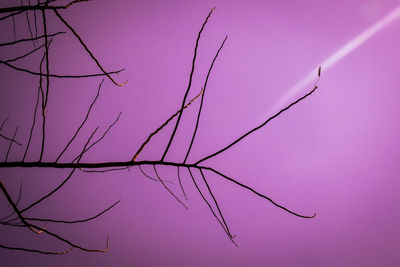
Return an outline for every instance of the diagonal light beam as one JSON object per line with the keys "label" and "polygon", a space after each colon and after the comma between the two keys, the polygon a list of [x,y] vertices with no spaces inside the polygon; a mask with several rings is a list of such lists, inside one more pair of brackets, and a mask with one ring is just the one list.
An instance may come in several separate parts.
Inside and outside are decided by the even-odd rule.
{"label": "diagonal light beam", "polygon": [[284,93],[277,101],[269,111],[272,112],[279,109],[291,99],[302,89],[311,82],[316,79],[317,73],[319,66],[323,67],[322,68],[322,72],[325,72],[362,44],[385,27],[397,19],[400,15],[400,4],[399,6],[362,32],[339,49],[311,71],[302,79]]}

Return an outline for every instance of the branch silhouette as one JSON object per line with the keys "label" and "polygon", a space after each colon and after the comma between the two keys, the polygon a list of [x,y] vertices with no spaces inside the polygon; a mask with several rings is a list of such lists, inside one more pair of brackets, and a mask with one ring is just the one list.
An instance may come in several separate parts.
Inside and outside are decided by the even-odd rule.
{"label": "branch silhouette", "polygon": [[[94,173],[98,174],[123,170],[128,170],[132,167],[137,167],[143,175],[149,179],[160,183],[163,188],[181,205],[186,209],[188,197],[183,186],[181,176],[181,169],[188,171],[194,187],[197,191],[215,219],[222,228],[225,234],[233,244],[237,246],[226,219],[217,200],[216,194],[207,179],[208,175],[213,174],[220,179],[226,180],[264,200],[288,214],[307,219],[313,218],[317,215],[303,215],[288,208],[255,189],[225,174],[221,171],[204,164],[206,160],[216,157],[236,144],[243,141],[246,137],[266,126],[268,123],[315,93],[322,69],[318,68],[317,81],[312,90],[282,109],[259,125],[251,129],[224,147],[192,163],[188,163],[199,126],[207,87],[214,66],[227,40],[227,36],[223,39],[210,64],[203,86],[198,94],[188,102],[188,96],[192,87],[196,62],[199,51],[202,34],[215,8],[210,11],[204,20],[196,37],[187,86],[180,105],[175,113],[170,116],[157,128],[149,133],[144,141],[135,152],[128,155],[126,161],[108,161],[86,162],[83,158],[89,150],[102,141],[120,119],[121,113],[107,127],[99,137],[95,137],[101,126],[91,130],[82,148],[76,153],[71,161],[63,161],[63,156],[80,137],[99,98],[104,79],[100,82],[95,96],[88,106],[86,114],[72,136],[62,147],[58,155],[52,158],[46,154],[48,148],[46,141],[48,130],[46,126],[46,118],[48,103],[52,101],[49,96],[53,79],[73,78],[78,79],[98,77],[108,78],[115,86],[122,86],[127,82],[119,83],[112,77],[125,69],[107,72],[84,40],[64,17],[60,14],[60,10],[69,11],[70,6],[89,0],[75,0],[63,6],[49,5],[57,0],[47,0],[43,2],[39,1],[35,5],[31,5],[30,1],[25,5],[0,8],[0,13],[7,14],[0,18],[0,22],[11,18],[15,22],[15,17],[25,14],[30,37],[16,39],[0,44],[0,48],[19,45],[28,42],[33,42],[33,49],[12,59],[2,59],[0,63],[12,69],[18,73],[31,75],[38,78],[38,82],[31,126],[29,130],[29,137],[26,143],[16,140],[18,125],[15,129],[12,137],[2,132],[7,126],[8,116],[3,120],[0,126],[0,141],[8,142],[8,149],[4,153],[4,161],[0,161],[0,188],[3,198],[11,210],[0,219],[0,226],[18,229],[28,229],[35,233],[54,238],[67,247],[60,251],[43,250],[34,248],[17,247],[0,244],[0,248],[4,249],[51,255],[65,255],[74,248],[86,252],[107,252],[109,248],[109,236],[106,237],[106,249],[91,249],[77,244],[61,234],[56,234],[53,227],[58,224],[78,224],[90,222],[110,211],[119,204],[121,200],[117,201],[91,216],[81,219],[58,219],[49,217],[33,216],[27,216],[28,211],[35,214],[33,208],[42,203],[47,202],[65,186],[76,173]],[[23,196],[21,182],[17,197],[12,196],[5,181],[6,172],[1,172],[12,168],[33,169],[67,169],[68,173],[58,185],[21,209],[20,201]],[[51,41],[66,33],[65,29],[74,37],[100,71],[100,73],[75,75],[63,75],[51,73],[50,62]],[[193,132],[183,160],[179,161],[165,161],[171,145],[175,140],[175,135],[182,122],[181,118],[191,104],[200,98],[200,102]],[[164,150],[160,152],[161,156],[160,160],[139,160],[141,153],[157,134],[168,125],[174,122],[173,129]],[[177,169],[176,177],[185,200],[181,200],[174,191],[174,183],[161,177],[162,175],[157,168],[162,166]],[[36,53],[43,53],[36,71],[16,66],[21,59],[27,58]],[[29,154],[33,153],[31,146],[33,133],[38,127],[40,140],[35,146],[40,147],[39,156],[33,160],[27,161]],[[53,33],[48,32],[49,21],[47,16],[49,12],[54,13],[56,18],[66,28]],[[12,144],[26,147],[21,160],[8,161],[9,157],[13,153]],[[151,167],[154,172],[153,177],[144,171],[143,166]],[[30,21],[27,11],[34,13],[34,22]],[[38,35],[38,25],[42,28],[43,34]],[[41,16],[36,16],[36,12],[40,12]],[[45,222],[44,226],[36,225]],[[14,23],[13,32],[16,37]],[[23,193],[27,191],[26,185]]]}

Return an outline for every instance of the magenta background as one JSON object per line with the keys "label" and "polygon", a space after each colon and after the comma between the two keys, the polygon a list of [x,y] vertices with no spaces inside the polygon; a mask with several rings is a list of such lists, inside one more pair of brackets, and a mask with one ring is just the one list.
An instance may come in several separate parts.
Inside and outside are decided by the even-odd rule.
{"label": "magenta background", "polygon": [[[239,266],[398,266],[400,262],[399,163],[400,134],[399,119],[400,20],[396,20],[322,75],[317,93],[230,150],[209,161],[204,162],[269,196],[279,203],[303,215],[317,213],[317,218],[310,220],[294,217],[215,175],[207,175],[239,247],[233,246],[207,208],[185,173],[183,182],[189,197],[189,212],[182,208],[161,185],[143,177],[137,169],[104,174],[76,174],[64,189],[28,215],[42,215],[46,217],[78,219],[95,213],[115,200],[122,199],[120,205],[94,222],[71,226],[57,226],[50,223],[49,228],[85,246],[104,248],[106,235],[110,234],[110,251],[105,254],[89,254],[75,250],[64,256],[47,256],[0,250],[0,260],[6,266]],[[212,7],[217,7],[202,34],[191,96],[197,95],[204,80],[211,60],[226,34],[228,38],[209,80],[200,126],[190,159],[194,161],[221,148],[267,117],[269,108],[293,85],[343,45],[399,5],[398,1],[385,0],[321,1],[106,1],[98,0],[79,4],[62,13],[77,30],[107,70],[126,68],[116,79],[121,82],[130,79],[124,87],[118,88],[106,80],[99,100],[86,127],[64,160],[72,159],[83,145],[91,130],[99,124],[101,134],[122,110],[121,120],[102,143],[85,156],[86,161],[129,160],[147,135],[178,109],[187,84],[195,38],[204,19]],[[48,137],[44,160],[54,160],[80,123],[101,79],[52,81],[48,111]],[[2,132],[12,136],[15,126],[20,126],[18,139],[26,144],[36,92],[37,77],[17,73],[0,65],[0,120],[11,117]],[[24,184],[22,206],[27,205],[63,180],[66,171],[1,169],[1,179],[15,196],[21,180]],[[97,72],[97,68],[69,33],[54,40],[50,70],[59,73]],[[185,114],[167,160],[183,160],[191,136],[198,105],[198,100]],[[2,244],[53,249],[68,248],[51,239],[39,240],[29,232],[18,232],[2,227],[0,231]],[[141,159],[160,159],[172,129],[170,125],[141,153]],[[1,23],[1,41],[12,40],[12,25],[10,20]],[[31,45],[1,51],[1,60],[31,49]],[[159,167],[160,172],[165,179],[177,182],[175,168]],[[27,37],[25,16],[17,18],[17,37]],[[24,149],[14,146],[9,160],[21,160]],[[18,64],[37,69],[38,55]],[[36,133],[36,145],[29,157],[34,161],[38,158],[39,137]],[[64,28],[51,16],[53,31]],[[0,140],[1,158],[9,144]],[[183,198],[177,183],[170,188]],[[1,215],[8,208],[1,202]]]}

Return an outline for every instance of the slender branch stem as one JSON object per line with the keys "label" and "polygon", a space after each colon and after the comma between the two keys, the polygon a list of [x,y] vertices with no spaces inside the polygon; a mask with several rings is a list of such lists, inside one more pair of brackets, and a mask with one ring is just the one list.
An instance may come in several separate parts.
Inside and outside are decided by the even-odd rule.
{"label": "slender branch stem", "polygon": [[[20,39],[15,41],[3,43],[0,44],[0,47],[5,46],[14,45],[21,42],[33,41],[44,38],[46,36],[44,35],[40,35],[42,36],[38,36],[31,38]],[[60,34],[64,34],[67,32],[57,32],[55,33],[46,35],[49,37],[53,37],[56,36]]]}
{"label": "slender branch stem", "polygon": [[166,190],[181,204],[184,208],[188,210],[188,207],[173,193],[166,185],[160,177],[157,171],[156,166],[157,165],[153,165],[153,168],[156,175],[159,180]]}
{"label": "slender branch stem", "polygon": [[[178,110],[177,112],[172,115],[160,126],[154,131],[150,134],[149,134],[147,138],[142,144],[133,157],[132,160],[133,161],[137,160],[138,157],[141,152],[147,144],[151,139],[154,136],[160,131],[167,125],[171,122],[173,118],[175,118],[180,112],[181,114],[181,110]],[[191,105],[203,92],[204,90],[202,89],[199,93],[198,95],[197,95],[183,107],[185,109]]]}
{"label": "slender branch stem", "polygon": [[60,14],[57,10],[58,9],[53,9],[54,12],[61,22],[63,22],[65,26],[69,29],[78,40],[82,46],[93,60],[99,68],[103,73],[105,75],[116,85],[119,86],[123,86],[127,81],[121,84],[115,81],[104,69],[97,59],[89,49],[85,43],[77,33]]}
{"label": "slender branch stem", "polygon": [[[195,63],[197,55],[197,51],[199,42],[201,35],[202,32],[208,20],[212,13],[215,8],[213,8],[209,13],[204,22],[198,34],[196,41],[192,63],[191,71],[189,77],[188,85],[184,96],[182,101],[181,108],[180,110],[183,111],[187,96],[188,96],[191,86],[195,67]],[[163,161],[168,151],[173,140],[178,127],[180,122],[181,118],[183,112],[180,112],[176,123],[173,131],[166,148],[162,156],[161,161]]]}
{"label": "slender branch stem", "polygon": [[196,134],[198,129],[200,118],[201,113],[206,90],[209,77],[212,70],[215,62],[226,41],[227,40],[227,36],[225,36],[225,38],[223,41],[216,54],[212,61],[211,65],[208,71],[205,82],[203,88],[204,91],[202,95],[199,109],[196,121],[195,130],[194,130],[190,144],[184,160],[184,162],[185,164],[187,160],[191,150]]}
{"label": "slender branch stem", "polygon": [[225,147],[212,154],[201,159],[196,162],[195,165],[196,165],[221,153],[227,150],[234,145],[240,142],[240,141],[254,132],[262,128],[272,120],[280,115],[285,111],[289,109],[315,92],[315,91],[318,87],[315,85],[313,89],[305,95],[301,97],[284,108],[282,109],[274,115],[269,118],[261,124],[254,128],[249,131]]}
{"label": "slender branch stem", "polygon": [[63,155],[70,145],[75,139],[78,134],[86,122],[89,117],[90,113],[100,94],[101,88],[104,81],[104,78],[99,85],[98,88],[96,95],[94,99],[91,103],[89,107],[85,117],[82,122],[79,126],[75,132],[73,136],[69,141],[57,158],[55,162],[58,162],[62,155]]}

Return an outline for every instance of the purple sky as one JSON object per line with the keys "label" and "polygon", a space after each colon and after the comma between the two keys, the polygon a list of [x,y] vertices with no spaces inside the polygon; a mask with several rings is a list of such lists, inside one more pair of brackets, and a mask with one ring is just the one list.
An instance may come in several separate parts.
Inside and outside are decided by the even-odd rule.
{"label": "purple sky", "polygon": [[[270,197],[276,202],[301,214],[318,214],[314,219],[302,219],[289,214],[251,193],[211,173],[205,173],[239,247],[231,243],[196,190],[187,171],[182,169],[183,185],[189,198],[186,210],[158,183],[145,178],[138,169],[100,174],[76,173],[66,187],[28,215],[67,219],[77,219],[92,215],[121,198],[121,203],[105,215],[90,223],[68,226],[49,224],[48,228],[86,247],[103,248],[108,233],[110,237],[110,250],[107,254],[86,253],[75,250],[63,256],[48,256],[0,250],[1,265],[8,266],[322,266],[400,266],[400,193],[400,167],[398,163],[400,144],[399,110],[400,17],[386,26],[328,70],[323,70],[316,93],[231,149],[201,164],[216,169]],[[217,60],[208,82],[199,128],[188,162],[193,162],[222,148],[273,114],[271,110],[292,87],[347,43],[400,5],[396,0],[208,1],[113,1],[97,0],[78,4],[61,13],[77,31],[105,68],[110,71],[125,68],[124,72],[113,77],[120,82],[129,81],[124,87],[117,87],[105,79],[100,97],[87,124],[61,161],[71,161],[82,147],[93,129],[99,125],[98,137],[122,111],[121,119],[100,144],[83,157],[84,162],[129,160],[148,135],[179,108],[187,86],[196,35],[209,11],[216,7],[205,28],[200,42],[190,99],[200,91],[213,57],[226,34],[228,39]],[[102,78],[84,79],[51,80],[47,118],[47,136],[44,161],[54,160],[78,127]],[[19,125],[17,139],[26,145],[33,114],[38,78],[16,72],[0,65],[0,122],[11,116],[1,133],[10,136]],[[49,12],[50,32],[64,30],[68,33],[54,39],[51,49],[50,70],[55,73],[68,74],[92,73],[100,71],[69,31]],[[0,169],[0,179],[14,196],[18,195],[19,183],[23,181],[22,208],[57,186],[68,171],[45,169]],[[186,110],[166,160],[182,162],[190,141],[199,105],[197,100]],[[29,232],[1,227],[0,244],[57,250],[69,248],[50,238],[38,237]],[[171,124],[158,134],[140,155],[139,160],[159,160],[175,124]],[[183,200],[175,167],[158,167],[160,176],[175,183],[167,185]],[[31,50],[32,43],[0,51],[1,61]],[[13,40],[12,19],[0,22],[1,42]],[[28,38],[25,15],[16,18],[16,38]],[[37,130],[27,160],[38,160],[41,136]],[[41,52],[14,64],[37,70]],[[13,146],[9,161],[21,161],[25,146]],[[315,71],[315,79],[293,96],[298,97],[311,90],[317,77]],[[0,218],[9,212],[4,197],[0,197]],[[4,158],[9,143],[0,139],[0,157]],[[154,176],[151,166],[143,166],[144,170]],[[0,6],[15,5],[15,0]]]}

